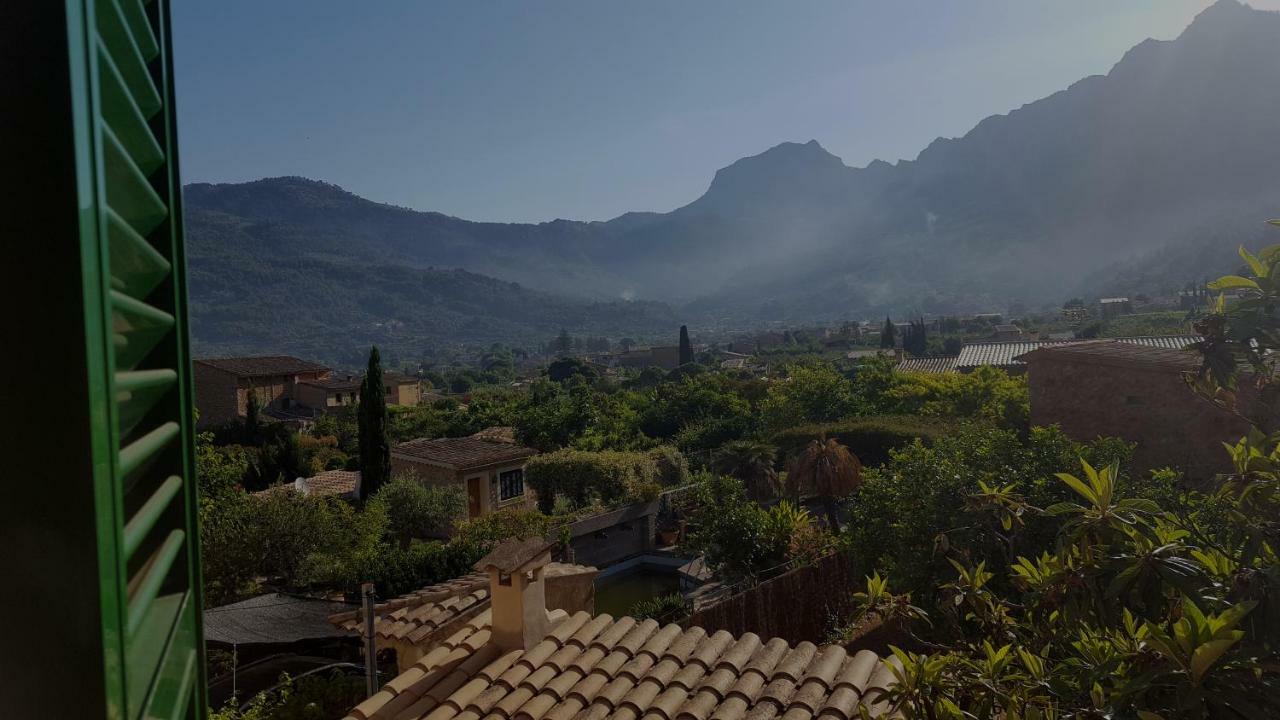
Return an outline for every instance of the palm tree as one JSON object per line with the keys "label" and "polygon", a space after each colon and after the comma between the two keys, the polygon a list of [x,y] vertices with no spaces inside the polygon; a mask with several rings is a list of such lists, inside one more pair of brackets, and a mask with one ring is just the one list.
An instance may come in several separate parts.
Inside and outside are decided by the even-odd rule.
{"label": "palm tree", "polygon": [[834,439],[821,438],[813,441],[793,460],[787,479],[788,489],[797,499],[803,490],[819,496],[822,500],[831,531],[838,532],[840,527],[835,498],[845,496],[855,491],[862,484],[862,464],[854,453]]}
{"label": "palm tree", "polygon": [[713,465],[716,471],[736,478],[743,482],[749,497],[757,503],[767,501],[780,493],[779,477],[774,465],[777,449],[765,443],[743,440],[729,442],[719,450],[713,460]]}

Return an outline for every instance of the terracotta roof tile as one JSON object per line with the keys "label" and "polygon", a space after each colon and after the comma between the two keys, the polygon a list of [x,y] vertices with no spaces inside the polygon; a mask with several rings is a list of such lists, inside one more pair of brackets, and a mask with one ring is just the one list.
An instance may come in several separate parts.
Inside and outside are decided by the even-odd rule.
{"label": "terracotta roof tile", "polygon": [[193,362],[243,377],[259,377],[279,375],[293,375],[309,372],[328,372],[329,368],[323,365],[290,356],[258,356],[253,357],[208,358],[198,359]]}
{"label": "terracotta roof tile", "polygon": [[[471,623],[471,628],[487,624],[487,619],[480,618],[489,608],[488,576],[481,573],[475,573],[421,589],[376,605],[375,635],[385,640],[402,640],[418,646],[429,646],[454,633],[465,623]],[[361,633],[363,626],[361,611],[355,610],[329,616],[330,623],[346,631]],[[544,571],[548,577],[596,572],[593,567],[562,563],[550,563]]]}
{"label": "terracotta roof tile", "polygon": [[537,450],[509,443],[472,437],[457,438],[415,439],[393,446],[391,453],[412,460],[418,460],[460,470],[472,469],[502,463],[519,461],[535,455]]}
{"label": "terracotta roof tile", "polygon": [[864,651],[850,657],[841,647],[801,643],[793,648],[777,638],[765,642],[750,633],[736,639],[723,631],[708,636],[705,630],[624,618],[558,613],[546,637],[529,650],[503,651],[489,642],[489,612],[485,611],[463,624],[413,666],[351,712],[354,720],[615,720],[699,720],[761,718],[853,720],[859,716],[858,703],[867,703],[874,716],[887,712],[874,688],[893,682],[892,672],[872,653]]}

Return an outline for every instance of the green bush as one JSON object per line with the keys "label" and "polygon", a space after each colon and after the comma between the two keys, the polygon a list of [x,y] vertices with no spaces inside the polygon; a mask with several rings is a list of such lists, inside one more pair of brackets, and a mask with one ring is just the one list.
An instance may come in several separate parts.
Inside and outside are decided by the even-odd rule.
{"label": "green bush", "polygon": [[568,498],[574,506],[580,507],[599,502],[607,506],[617,505],[652,494],[651,486],[657,485],[660,476],[658,464],[654,455],[644,452],[593,452],[565,449],[532,457],[526,468],[526,482],[537,492],[539,509],[549,515],[555,507],[557,495]]}
{"label": "green bush", "polygon": [[400,476],[378,490],[370,500],[370,504],[377,503],[384,505],[390,522],[389,532],[402,547],[407,547],[413,539],[438,538],[448,536],[456,521],[467,516],[467,499],[465,491],[459,486],[429,486],[412,477]]}
{"label": "green bush", "polygon": [[669,594],[637,602],[630,608],[628,615],[638,620],[651,619],[658,619],[668,622],[683,615],[687,615],[692,609],[692,603],[678,591]]}
{"label": "green bush", "polygon": [[648,452],[653,459],[656,467],[657,481],[660,485],[667,487],[678,487],[687,484],[690,480],[689,464],[683,454],[673,446],[658,446]]}
{"label": "green bush", "polygon": [[777,446],[782,460],[792,457],[811,441],[821,437],[832,438],[849,448],[866,467],[874,467],[889,461],[891,451],[910,445],[919,437],[926,445],[954,430],[955,422],[938,419],[913,416],[870,416],[829,423],[798,426],[778,432],[771,438],[771,443]]}

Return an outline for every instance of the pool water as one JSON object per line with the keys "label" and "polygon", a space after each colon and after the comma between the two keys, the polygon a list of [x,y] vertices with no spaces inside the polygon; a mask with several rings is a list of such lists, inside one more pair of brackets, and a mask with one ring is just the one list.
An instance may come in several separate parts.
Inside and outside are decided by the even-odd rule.
{"label": "pool water", "polygon": [[607,613],[615,617],[627,614],[635,603],[653,598],[671,594],[680,590],[679,576],[673,572],[653,569],[640,566],[597,580],[595,604],[597,614]]}

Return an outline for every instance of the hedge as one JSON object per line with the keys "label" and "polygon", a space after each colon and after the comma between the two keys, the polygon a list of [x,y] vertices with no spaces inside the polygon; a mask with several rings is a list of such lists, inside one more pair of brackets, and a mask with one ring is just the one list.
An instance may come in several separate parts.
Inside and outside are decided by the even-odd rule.
{"label": "hedge", "polygon": [[915,416],[867,416],[829,423],[799,426],[780,431],[771,438],[771,442],[778,447],[781,458],[784,462],[798,453],[811,441],[823,436],[835,439],[850,448],[864,465],[874,467],[889,461],[889,452],[909,444],[918,437],[927,443],[954,430],[955,423],[944,419]]}
{"label": "hedge", "polygon": [[688,475],[687,463],[679,452],[671,448],[660,448],[647,452],[594,452],[566,449],[534,456],[525,468],[526,483],[537,492],[539,510],[551,514],[557,496],[563,496],[579,507],[598,502],[607,506],[656,497],[664,484],[680,484]]}

